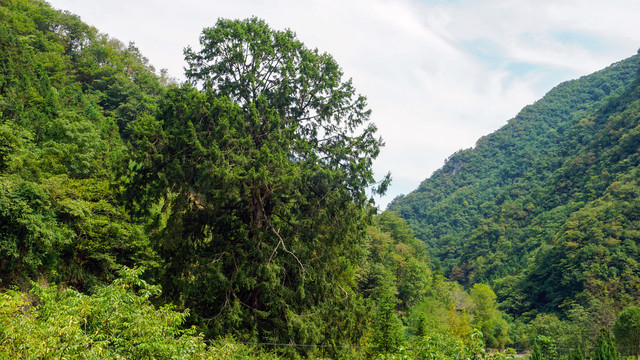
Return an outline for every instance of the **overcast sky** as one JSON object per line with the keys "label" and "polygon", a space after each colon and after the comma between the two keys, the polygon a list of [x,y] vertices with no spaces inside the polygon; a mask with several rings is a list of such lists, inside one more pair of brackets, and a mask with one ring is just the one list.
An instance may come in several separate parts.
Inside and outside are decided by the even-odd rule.
{"label": "overcast sky", "polygon": [[411,192],[455,151],[474,146],[477,139],[501,127],[523,107],[534,102],[557,84],[595,71],[635,54],[640,46],[640,0],[279,0],[49,0],[52,6],[78,15],[87,23],[125,43],[133,42],[157,69],[166,68],[172,76],[183,80],[183,48],[190,45],[197,49],[197,40],[202,28],[213,26],[218,18],[242,19],[253,16],[265,19],[275,29],[291,28],[305,45],[333,55],[341,66],[347,78],[352,78],[357,91],[368,98],[373,120],[387,145],[373,166],[379,177],[391,170],[393,183],[387,195],[377,201],[383,209],[396,195]]}

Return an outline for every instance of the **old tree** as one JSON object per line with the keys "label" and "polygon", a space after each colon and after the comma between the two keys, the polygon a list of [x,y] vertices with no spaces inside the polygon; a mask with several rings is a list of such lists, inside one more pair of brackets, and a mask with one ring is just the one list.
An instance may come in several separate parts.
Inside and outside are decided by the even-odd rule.
{"label": "old tree", "polygon": [[212,336],[233,332],[245,340],[337,344],[359,337],[356,318],[363,309],[360,298],[354,294],[354,268],[359,256],[365,229],[373,213],[369,191],[383,192],[389,180],[388,175],[376,185],[371,168],[383,142],[375,137],[376,127],[370,123],[365,98],[356,94],[350,81],[343,81],[341,69],[330,55],[306,48],[291,31],[274,31],[261,20],[254,18],[242,21],[219,20],[215,27],[205,29],[200,38],[201,50],[185,49],[189,84],[171,90],[160,105],[157,117],[140,119],[132,125],[132,142],[137,154],[129,166],[136,171],[129,184],[139,209],[154,208],[157,213],[157,248],[164,262],[163,289],[170,300],[191,309],[195,321]]}

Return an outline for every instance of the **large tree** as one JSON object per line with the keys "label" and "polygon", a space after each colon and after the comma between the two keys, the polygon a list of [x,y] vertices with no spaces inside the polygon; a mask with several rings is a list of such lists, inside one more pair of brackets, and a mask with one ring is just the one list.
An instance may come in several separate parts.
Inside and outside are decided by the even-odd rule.
{"label": "large tree", "polygon": [[[358,337],[355,319],[361,308],[360,301],[353,291],[353,267],[359,255],[361,243],[373,211],[369,192],[375,183],[370,165],[383,144],[375,135],[376,127],[370,123],[365,98],[356,94],[350,81],[343,81],[340,68],[332,57],[304,47],[291,31],[273,31],[263,21],[253,18],[242,21],[219,20],[215,27],[205,29],[201,37],[202,50],[186,49],[187,76],[191,83],[169,91],[155,119],[140,119],[132,125],[132,143],[137,151],[130,167],[136,171],[130,183],[141,209],[158,200],[165,210],[159,220],[158,249],[165,261],[164,286],[167,296],[189,308],[211,335],[233,332],[247,340],[338,343]],[[388,176],[378,186],[379,193],[386,187]]]}

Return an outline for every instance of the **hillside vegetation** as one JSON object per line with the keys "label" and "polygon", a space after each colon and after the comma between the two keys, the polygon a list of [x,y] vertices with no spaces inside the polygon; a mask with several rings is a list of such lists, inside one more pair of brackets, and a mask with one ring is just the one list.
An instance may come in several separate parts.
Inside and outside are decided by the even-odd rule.
{"label": "hillside vegetation", "polygon": [[513,347],[535,359],[618,359],[614,341],[627,356],[640,350],[640,308],[626,306],[638,301],[639,182],[638,57],[630,58],[598,73],[559,86],[498,131],[478,141],[477,148],[458,152],[415,192],[394,200],[390,211],[377,213],[372,195],[384,193],[391,178],[374,179],[371,166],[383,147],[364,95],[359,95],[331,55],[306,47],[291,30],[273,30],[262,19],[220,20],[201,32],[199,48],[185,48],[187,82],[180,84],[155,69],[133,44],[126,45],[40,0],[0,0],[0,359],[42,358],[273,359],[512,359]]}
{"label": "hillside vegetation", "polygon": [[275,31],[260,19],[220,20],[201,34],[201,49],[186,49],[188,83],[178,84],[153,68],[133,44],[126,45],[83,23],[78,17],[37,0],[0,0],[0,358],[159,358],[166,359],[201,358],[425,358],[505,358],[503,353],[484,354],[484,344],[502,349],[508,342],[507,326],[490,287],[481,284],[467,292],[456,283],[447,281],[429,259],[424,245],[395,212],[376,213],[370,193],[384,191],[389,179],[373,179],[370,165],[382,146],[363,96],[358,94],[330,55],[305,47],[291,31]]}
{"label": "hillside vegetation", "polygon": [[444,165],[414,191],[393,201],[388,208],[399,213],[440,262],[448,277],[468,287],[477,282],[490,284],[496,291],[501,308],[521,321],[559,327],[544,334],[562,337],[570,323],[579,338],[592,337],[602,328],[610,328],[623,308],[640,300],[640,269],[638,265],[638,246],[640,239],[639,165],[640,161],[640,82],[638,78],[639,56],[633,56],[596,73],[559,85],[534,104],[526,107],[503,128],[479,140],[474,148],[460,151],[451,156]]}

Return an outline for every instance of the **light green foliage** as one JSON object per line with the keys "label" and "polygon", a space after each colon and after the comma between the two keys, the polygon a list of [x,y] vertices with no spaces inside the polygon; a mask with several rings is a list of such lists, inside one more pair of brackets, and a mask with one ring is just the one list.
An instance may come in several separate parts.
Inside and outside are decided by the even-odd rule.
{"label": "light green foliage", "polygon": [[141,270],[124,268],[120,273],[121,277],[109,285],[98,287],[93,295],[85,295],[72,289],[33,283],[33,287],[29,294],[11,290],[0,293],[0,359],[66,358],[71,359],[265,359],[277,359],[276,355],[239,343],[231,337],[217,339],[207,345],[201,335],[196,334],[195,329],[182,327],[188,313],[175,311],[172,305],[156,307],[150,303],[150,298],[160,295],[159,287],[151,285],[140,279]]}
{"label": "light green foliage", "polygon": [[402,323],[395,313],[396,306],[395,301],[395,297],[391,294],[387,292],[377,304],[378,308],[374,318],[374,325],[373,341],[375,353],[381,354],[396,353],[405,343]]}
{"label": "light green foliage", "polygon": [[[275,360],[282,359],[273,350],[273,348],[267,347],[260,348],[256,346],[253,346],[240,343],[234,338],[230,336],[226,336],[215,340],[208,343],[208,347],[205,358],[213,360],[238,360],[242,359],[259,360]],[[319,357],[316,359],[323,359],[323,357]]]}
{"label": "light green foliage", "polygon": [[548,338],[557,340],[559,339],[563,339],[569,330],[569,324],[560,320],[555,314],[538,314],[530,323],[530,327],[529,334],[532,340],[531,343],[532,345],[536,339],[541,336]]}
{"label": "light green foliage", "polygon": [[486,350],[481,331],[476,330],[467,338],[463,340],[444,335],[435,335],[423,337],[414,345],[420,349],[407,351],[408,354],[407,359],[415,359],[452,360],[456,359],[475,360],[500,360],[513,359],[513,355],[511,351],[499,352],[491,352]]}
{"label": "light green foliage", "polygon": [[640,355],[640,308],[636,306],[630,306],[622,311],[619,315],[613,327],[613,332],[616,342],[622,350],[621,352],[625,354],[633,354],[637,359]]}
{"label": "light green foliage", "polygon": [[558,357],[557,345],[553,338],[546,336],[542,335],[538,335],[535,340],[533,345],[533,349],[532,353],[530,357],[531,360],[550,360],[557,359]]}
{"label": "light green foliage", "polygon": [[595,360],[621,360],[622,358],[620,354],[615,347],[611,334],[608,330],[603,329],[600,333],[592,359]]}
{"label": "light green foliage", "polygon": [[375,225],[384,232],[389,234],[393,240],[394,249],[390,249],[390,258],[383,260],[388,262],[388,267],[396,269],[396,281],[398,289],[398,297],[401,301],[402,310],[405,310],[414,305],[427,295],[430,289],[433,275],[430,266],[430,261],[427,257],[426,248],[422,242],[414,237],[413,231],[407,226],[406,222],[399,217],[396,213],[390,211],[386,211],[375,218]]}
{"label": "light green foliage", "polygon": [[99,359],[134,358],[181,359],[186,358],[204,358],[206,346],[193,330],[181,330],[180,326],[188,314],[173,311],[171,306],[156,308],[149,303],[149,297],[159,294],[158,288],[147,284],[139,279],[140,271],[125,269],[120,273],[123,277],[104,287],[99,288],[95,294],[88,296],[71,289],[64,289],[54,286],[44,286],[34,283],[30,295],[11,290],[0,294],[1,309],[0,330],[0,357],[7,359],[32,358],[76,358]]}
{"label": "light green foliage", "polygon": [[488,346],[495,348],[503,348],[508,342],[508,324],[497,307],[496,296],[491,287],[485,284],[474,284],[469,293],[474,305],[472,310],[473,318],[473,325],[482,331],[485,341]]}
{"label": "light green foliage", "polygon": [[404,312],[418,303],[431,291],[433,276],[424,244],[413,236],[413,232],[397,214],[387,211],[375,217],[373,225],[368,229],[369,241],[366,245],[367,261],[359,267],[357,275],[359,289],[367,296],[379,300],[384,292],[397,292],[398,304],[398,310]]}
{"label": "light green foliage", "polygon": [[519,325],[525,334],[517,347],[533,349],[533,345],[537,339],[542,337],[552,339],[558,350],[558,357],[564,359],[578,359],[593,355],[595,349],[602,346],[602,334],[613,327],[615,318],[612,316],[615,312],[610,305],[596,300],[592,300],[590,306],[586,308],[574,303],[566,312],[568,318],[562,319],[555,315],[540,313],[528,325]]}
{"label": "light green foliage", "polygon": [[449,329],[453,335],[460,339],[465,339],[472,334],[474,329],[472,328],[471,323],[469,316],[465,307],[461,308],[456,306],[455,302],[451,302],[449,306],[449,312],[448,321]]}
{"label": "light green foliage", "polygon": [[582,348],[579,347],[571,350],[566,358],[568,360],[583,360],[585,359],[585,355],[582,349]]}
{"label": "light green foliage", "polygon": [[449,322],[450,310],[447,304],[433,297],[429,297],[424,299],[417,305],[411,309],[410,318],[414,327],[412,330],[416,337],[432,336],[436,334],[444,334],[450,332]]}

